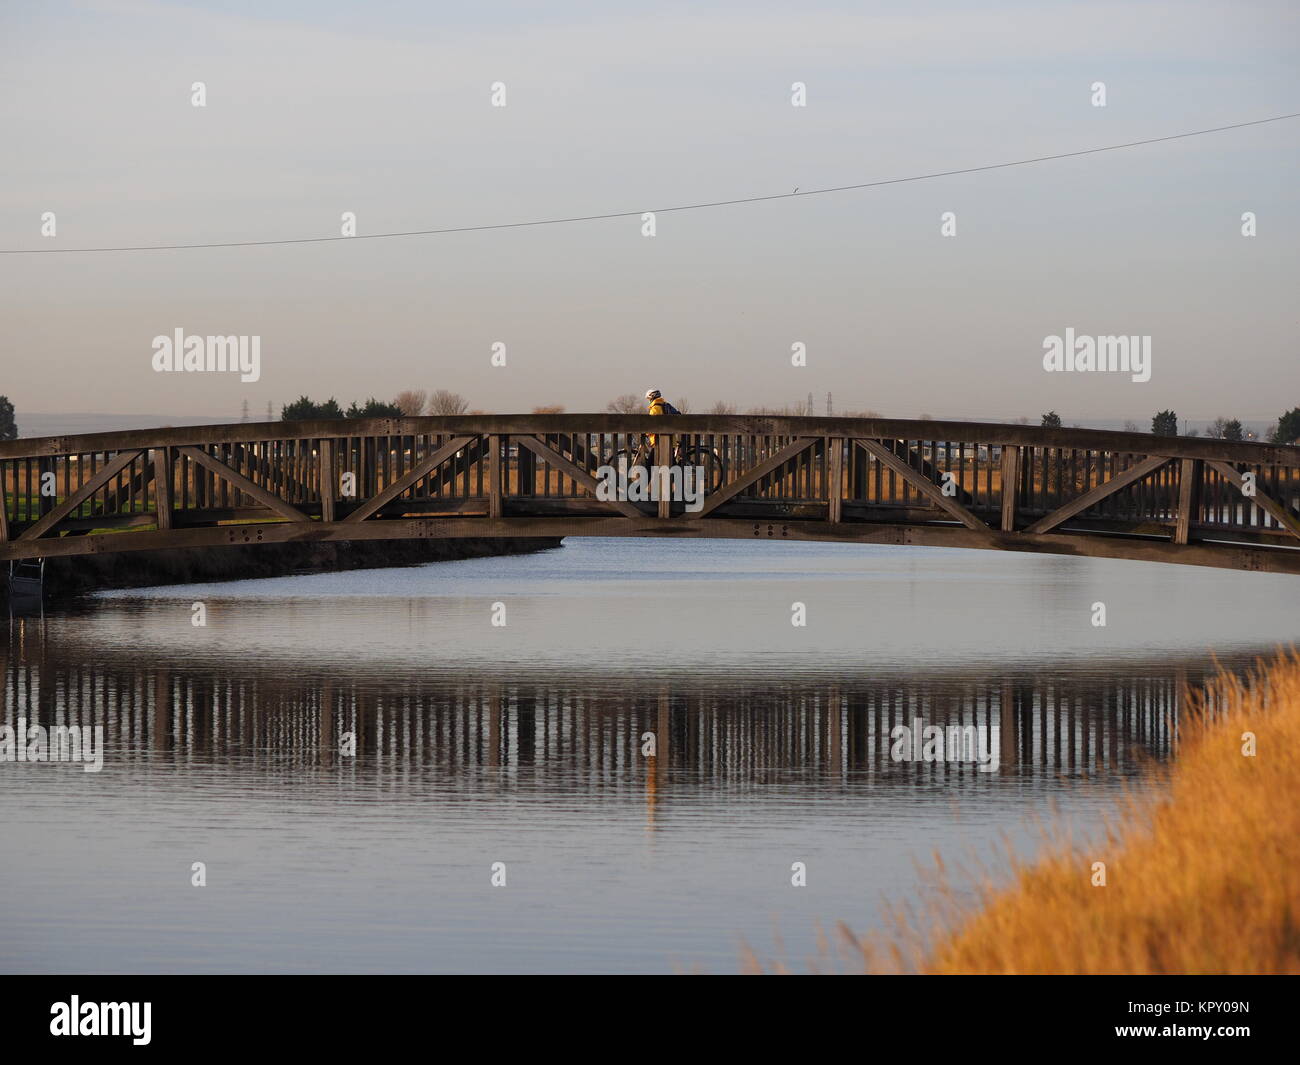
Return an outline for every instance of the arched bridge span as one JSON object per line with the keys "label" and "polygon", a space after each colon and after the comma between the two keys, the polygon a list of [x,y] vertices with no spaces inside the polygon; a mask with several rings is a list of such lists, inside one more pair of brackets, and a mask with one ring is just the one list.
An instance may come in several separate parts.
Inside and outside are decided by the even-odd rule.
{"label": "arched bridge span", "polygon": [[[1104,431],[929,420],[574,414],[440,417],[228,424],[27,439],[0,443],[0,560],[314,540],[559,536],[716,537],[908,544],[1082,555],[1300,574],[1300,447]],[[701,469],[655,499],[606,498],[610,475],[638,457],[647,465]],[[643,434],[658,434],[653,448],[644,448]]]}

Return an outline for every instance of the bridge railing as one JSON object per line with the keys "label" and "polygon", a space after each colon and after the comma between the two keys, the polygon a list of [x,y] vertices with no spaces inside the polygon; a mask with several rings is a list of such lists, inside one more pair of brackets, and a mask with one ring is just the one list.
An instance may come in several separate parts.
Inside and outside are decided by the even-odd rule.
{"label": "bridge railing", "polygon": [[[131,549],[163,540],[104,540],[110,535],[289,524],[304,538],[321,535],[305,526],[328,526],[338,538],[362,523],[433,518],[543,519],[774,520],[809,523],[795,531],[844,537],[844,526],[961,528],[1018,549],[1072,532],[1102,536],[1163,537],[1175,544],[1210,541],[1295,548],[1300,537],[1300,447],[1087,430],[918,420],[789,418],[760,416],[522,415],[263,423],[172,428],[0,442],[0,558]],[[703,505],[691,511],[682,501],[598,499],[598,478],[635,462],[703,469]],[[625,534],[654,535],[643,522],[628,527]],[[607,524],[601,535],[625,535]]]}

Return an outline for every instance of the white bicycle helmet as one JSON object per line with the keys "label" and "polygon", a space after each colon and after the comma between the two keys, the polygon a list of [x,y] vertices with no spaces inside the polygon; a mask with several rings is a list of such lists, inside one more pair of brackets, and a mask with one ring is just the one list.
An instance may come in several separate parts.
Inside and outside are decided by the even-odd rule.
{"label": "white bicycle helmet", "polygon": [[657,389],[651,389],[646,392],[646,399],[649,400],[660,397],[662,393]]}

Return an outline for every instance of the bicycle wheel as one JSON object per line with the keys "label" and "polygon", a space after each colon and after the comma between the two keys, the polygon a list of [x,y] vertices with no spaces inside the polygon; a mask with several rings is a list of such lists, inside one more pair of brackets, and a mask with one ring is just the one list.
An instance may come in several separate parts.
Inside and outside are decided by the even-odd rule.
{"label": "bicycle wheel", "polygon": [[717,491],[725,481],[725,472],[723,460],[716,450],[700,445],[696,445],[683,450],[681,457],[681,465],[685,467],[703,467],[703,488],[706,493]]}

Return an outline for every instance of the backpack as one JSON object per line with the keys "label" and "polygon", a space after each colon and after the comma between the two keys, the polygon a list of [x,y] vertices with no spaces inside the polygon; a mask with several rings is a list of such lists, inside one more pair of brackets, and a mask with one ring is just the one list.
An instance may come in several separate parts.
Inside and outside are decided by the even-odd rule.
{"label": "backpack", "polygon": [[665,400],[665,413],[669,415],[679,415],[683,413],[670,403]]}

